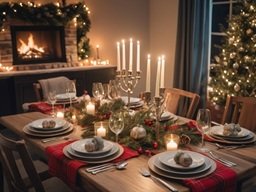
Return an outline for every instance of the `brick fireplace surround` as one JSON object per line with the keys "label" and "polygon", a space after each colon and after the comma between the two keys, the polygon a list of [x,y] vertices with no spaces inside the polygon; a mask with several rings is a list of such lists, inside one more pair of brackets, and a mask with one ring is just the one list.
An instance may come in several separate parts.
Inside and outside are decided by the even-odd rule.
{"label": "brick fireplace surround", "polygon": [[14,71],[35,70],[40,69],[45,69],[62,68],[76,66],[78,65],[77,48],[76,32],[76,28],[74,24],[71,22],[67,25],[65,27],[65,43],[66,57],[67,63],[63,62],[51,63],[45,63],[33,65],[34,64],[17,65],[13,66],[12,45],[10,26],[22,26],[27,25],[25,26],[32,25],[32,24],[22,22],[22,21],[10,19],[4,24],[5,26],[5,30],[0,32],[0,63],[1,63],[5,66],[12,66],[14,67]]}

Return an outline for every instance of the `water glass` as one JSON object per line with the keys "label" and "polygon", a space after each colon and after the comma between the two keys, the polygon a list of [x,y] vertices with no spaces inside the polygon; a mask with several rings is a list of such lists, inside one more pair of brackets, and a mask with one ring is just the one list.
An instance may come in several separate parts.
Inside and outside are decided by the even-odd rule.
{"label": "water glass", "polygon": [[94,82],[96,83],[93,83],[92,88],[92,93],[93,97],[97,99],[98,100],[102,100],[102,99],[104,96],[104,89],[102,83],[98,82]]}
{"label": "water glass", "polygon": [[124,117],[123,112],[119,111],[120,112],[113,112],[110,117],[109,122],[109,127],[112,132],[115,133],[116,137],[116,142],[118,142],[118,135],[123,131],[124,127]]}
{"label": "water glass", "polygon": [[52,115],[53,117],[55,113],[54,112],[54,106],[57,100],[56,96],[56,92],[54,91],[50,91],[48,94],[48,101],[52,106]]}

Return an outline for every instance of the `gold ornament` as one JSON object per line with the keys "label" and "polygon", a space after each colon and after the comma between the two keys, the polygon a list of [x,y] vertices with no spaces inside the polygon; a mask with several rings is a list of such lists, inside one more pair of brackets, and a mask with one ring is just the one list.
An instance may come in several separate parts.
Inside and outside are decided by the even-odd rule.
{"label": "gold ornament", "polygon": [[246,34],[248,35],[252,34],[253,30],[252,32],[252,28],[251,30],[250,28],[246,30]]}
{"label": "gold ornament", "polygon": [[240,88],[239,84],[236,83],[234,87],[234,89],[236,92],[240,91]]}
{"label": "gold ornament", "polygon": [[238,63],[234,63],[233,66],[234,69],[238,69],[239,68],[239,64]]}

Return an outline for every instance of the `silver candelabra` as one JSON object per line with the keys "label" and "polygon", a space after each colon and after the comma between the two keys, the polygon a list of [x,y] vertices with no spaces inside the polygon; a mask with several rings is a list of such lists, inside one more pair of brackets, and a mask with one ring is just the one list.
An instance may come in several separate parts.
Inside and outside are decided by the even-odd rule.
{"label": "silver candelabra", "polygon": [[130,98],[132,93],[138,82],[141,77],[141,71],[136,71],[138,72],[134,73],[132,71],[124,70],[120,70],[122,71],[117,71],[116,79],[117,79],[120,89],[127,93],[128,101],[127,105],[130,106]]}

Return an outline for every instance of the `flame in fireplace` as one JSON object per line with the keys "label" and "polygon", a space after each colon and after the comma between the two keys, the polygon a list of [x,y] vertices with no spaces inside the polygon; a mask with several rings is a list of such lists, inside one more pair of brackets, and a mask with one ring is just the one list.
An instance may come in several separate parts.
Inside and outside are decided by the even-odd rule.
{"label": "flame in fireplace", "polygon": [[27,44],[21,39],[19,39],[19,41],[21,44],[21,45],[18,49],[19,54],[23,57],[21,58],[39,58],[43,57],[44,52],[45,52],[43,47],[40,47],[35,44],[33,34],[32,36],[31,32],[28,38],[28,42]]}

